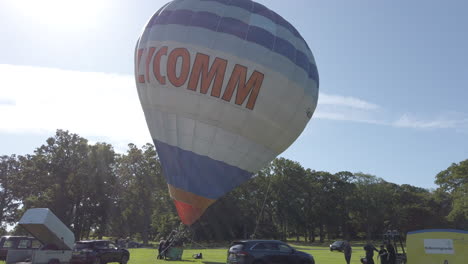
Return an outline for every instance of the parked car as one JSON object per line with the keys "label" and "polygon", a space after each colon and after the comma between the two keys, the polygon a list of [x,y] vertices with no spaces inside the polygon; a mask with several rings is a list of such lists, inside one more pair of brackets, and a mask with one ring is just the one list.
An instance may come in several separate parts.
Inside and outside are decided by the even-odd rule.
{"label": "parked car", "polygon": [[42,245],[38,240],[32,237],[22,236],[2,236],[0,239],[0,260],[6,260],[7,254],[8,254],[8,250],[15,249],[29,249],[34,250],[39,249]]}
{"label": "parked car", "polygon": [[287,244],[283,242],[275,240],[242,240],[233,242],[228,251],[227,263],[229,264],[233,263],[240,264],[264,264],[269,263],[280,264],[315,264],[313,256],[304,252],[298,251]]}
{"label": "parked car", "polygon": [[338,251],[342,252],[344,249],[344,245],[345,245],[344,241],[336,241],[331,244],[330,245],[330,251]]}
{"label": "parked car", "polygon": [[71,263],[104,264],[114,262],[118,262],[121,264],[126,264],[130,257],[129,251],[123,248],[118,248],[113,242],[105,240],[87,240],[76,242],[73,252]]}

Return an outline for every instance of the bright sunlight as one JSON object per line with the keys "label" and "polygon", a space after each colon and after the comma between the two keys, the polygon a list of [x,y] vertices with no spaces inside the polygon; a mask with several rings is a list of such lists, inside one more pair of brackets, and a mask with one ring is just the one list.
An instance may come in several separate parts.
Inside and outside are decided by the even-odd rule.
{"label": "bright sunlight", "polygon": [[12,11],[19,15],[34,22],[52,29],[72,31],[80,31],[89,29],[94,26],[101,16],[105,14],[104,8],[109,1],[105,0],[75,0],[71,1],[67,0],[7,0],[8,3]]}

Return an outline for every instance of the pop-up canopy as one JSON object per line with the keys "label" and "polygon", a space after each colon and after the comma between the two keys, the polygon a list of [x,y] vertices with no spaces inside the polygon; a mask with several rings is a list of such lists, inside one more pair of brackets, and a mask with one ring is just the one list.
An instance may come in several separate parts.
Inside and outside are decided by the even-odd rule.
{"label": "pop-up canopy", "polygon": [[72,250],[74,246],[75,240],[74,233],[47,208],[36,208],[27,210],[18,223],[33,236],[45,245],[54,245],[54,248],[60,250]]}

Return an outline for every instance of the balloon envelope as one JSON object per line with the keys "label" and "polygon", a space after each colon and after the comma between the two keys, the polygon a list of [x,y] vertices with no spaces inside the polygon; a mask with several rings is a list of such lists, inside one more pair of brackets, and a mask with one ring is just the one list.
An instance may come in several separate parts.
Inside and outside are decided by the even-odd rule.
{"label": "balloon envelope", "polygon": [[289,146],[301,133],[312,116],[317,104],[319,78],[314,58],[307,44],[295,28],[279,15],[258,3],[248,0],[175,0],[165,5],[150,19],[138,41],[135,53],[135,76],[139,98],[167,180],[171,197],[173,198],[181,220],[188,225],[194,223],[213,202],[237,186],[251,178],[254,173],[266,165]]}

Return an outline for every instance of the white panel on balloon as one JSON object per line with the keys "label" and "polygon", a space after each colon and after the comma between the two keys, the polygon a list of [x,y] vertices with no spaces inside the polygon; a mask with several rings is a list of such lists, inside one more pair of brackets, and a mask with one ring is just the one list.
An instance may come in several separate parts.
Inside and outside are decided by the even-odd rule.
{"label": "white panel on balloon", "polygon": [[197,154],[204,156],[208,156],[210,151],[212,141],[206,141],[198,138],[194,138],[193,141],[192,151]]}
{"label": "white panel on balloon", "polygon": [[154,109],[146,109],[145,113],[147,117],[147,123],[153,139],[164,137],[164,123],[163,119],[162,112],[158,110],[153,108]]}
{"label": "white panel on balloon", "polygon": [[276,129],[275,127],[271,126],[271,123],[266,121],[263,119],[259,117],[254,113],[247,117],[245,124],[244,122],[244,127],[242,131],[242,135],[251,140],[259,144],[267,145],[271,143],[267,141],[266,141],[264,136],[272,130]]}
{"label": "white panel on balloon", "polygon": [[194,133],[195,125],[195,121],[191,119],[183,117],[179,115],[177,117],[177,124],[178,140],[179,138],[178,145],[179,147],[185,150],[192,151],[192,144]]}
{"label": "white panel on balloon", "polygon": [[213,98],[208,97],[210,96],[203,96],[198,100],[200,100],[199,109],[199,115],[201,119],[201,121],[206,121],[214,125],[219,124],[219,123],[221,119],[222,121],[225,104],[227,102],[225,102],[221,100],[216,100]]}
{"label": "white panel on balloon", "polygon": [[179,89],[177,97],[177,108],[179,113],[183,113],[186,117],[196,118],[196,113],[199,113],[197,112],[199,101],[199,95],[194,93],[187,90],[183,87],[179,87],[174,89]]}
{"label": "white panel on balloon", "polygon": [[223,118],[222,116],[224,128],[229,131],[240,133],[243,127],[248,114],[251,110],[246,109],[242,107],[228,106],[226,106],[226,111],[224,111]]}
{"label": "white panel on balloon", "polygon": [[165,141],[166,143],[174,146],[178,146],[177,129],[177,118],[176,114],[164,113],[163,116],[165,131]]}
{"label": "white panel on balloon", "polygon": [[196,139],[200,139],[209,142],[213,142],[216,133],[217,127],[214,126],[200,121],[197,121],[195,125],[195,129],[194,136]]}
{"label": "white panel on balloon", "polygon": [[219,148],[228,149],[226,148],[231,148],[234,144],[237,138],[237,135],[220,128],[216,129],[215,139],[213,143],[214,144],[213,149]]}

